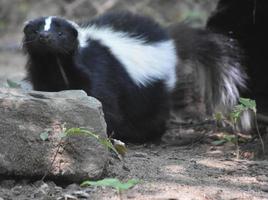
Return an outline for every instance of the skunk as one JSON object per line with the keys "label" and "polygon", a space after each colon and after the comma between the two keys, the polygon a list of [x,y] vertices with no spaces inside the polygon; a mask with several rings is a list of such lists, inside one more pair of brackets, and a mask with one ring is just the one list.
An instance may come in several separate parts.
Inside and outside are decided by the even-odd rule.
{"label": "skunk", "polygon": [[62,18],[53,16],[43,17],[27,22],[24,28],[24,34],[23,47],[28,55],[27,70],[27,78],[32,84],[34,90],[45,91],[56,91],[74,89],[83,89],[87,94],[96,98],[102,103],[105,118],[107,125],[107,134],[117,139],[132,142],[143,142],[155,140],[161,137],[166,128],[166,121],[169,115],[170,93],[176,84],[176,73],[177,57],[175,51],[175,44],[170,38],[166,30],[149,18],[140,16],[125,12],[106,14],[95,19],[86,24],[80,25]]}
{"label": "skunk", "polygon": [[[23,46],[28,56],[27,68],[27,78],[32,84],[34,90],[45,91],[56,91],[72,89],[83,89],[87,94],[96,98],[101,101],[107,126],[107,133],[114,138],[130,142],[144,142],[156,140],[162,136],[166,129],[166,123],[170,116],[170,109],[176,106],[177,97],[184,94],[175,95],[180,92],[181,83],[178,79],[182,78],[181,68],[189,65],[194,66],[199,82],[205,90],[210,103],[214,105],[211,109],[222,104],[229,108],[235,104],[239,96],[238,88],[244,86],[244,72],[232,57],[234,51],[228,52],[232,48],[219,39],[205,39],[206,37],[215,36],[205,33],[196,34],[184,29],[177,33],[163,28],[152,19],[127,12],[118,13],[107,13],[92,20],[88,23],[79,25],[74,22],[55,16],[42,17],[27,22],[24,28]],[[200,68],[196,65],[200,64]]]}

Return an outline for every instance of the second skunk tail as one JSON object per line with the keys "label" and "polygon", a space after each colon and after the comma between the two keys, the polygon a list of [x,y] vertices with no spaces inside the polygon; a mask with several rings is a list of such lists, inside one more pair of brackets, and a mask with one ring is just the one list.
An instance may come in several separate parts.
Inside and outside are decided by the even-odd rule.
{"label": "second skunk tail", "polygon": [[[178,110],[178,113],[182,112],[183,117],[195,118],[197,119],[218,112],[225,114],[229,113],[238,102],[240,95],[240,90],[246,89],[246,84],[247,76],[242,66],[243,58],[241,51],[235,40],[219,34],[214,33],[208,30],[203,29],[191,28],[184,24],[181,24],[170,27],[170,33],[176,44],[176,48],[179,62],[177,68],[177,84],[173,94],[173,110]],[[251,127],[251,119],[250,114],[246,112],[241,117],[241,130],[249,130]]]}

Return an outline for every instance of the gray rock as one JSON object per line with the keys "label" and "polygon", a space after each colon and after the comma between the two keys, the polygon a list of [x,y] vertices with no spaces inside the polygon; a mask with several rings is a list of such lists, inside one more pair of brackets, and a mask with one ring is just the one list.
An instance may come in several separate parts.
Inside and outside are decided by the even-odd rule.
{"label": "gray rock", "polygon": [[[96,139],[87,136],[79,135],[61,138],[60,134],[65,123],[66,128],[83,127],[99,135],[104,138],[106,137],[106,126],[103,115],[101,104],[98,100],[87,96],[85,92],[81,91],[65,91],[56,93],[38,92],[32,91],[28,92],[20,90],[0,88],[0,175],[9,176],[33,178],[42,178],[46,173],[48,178],[78,182],[87,179],[95,179],[100,177],[107,164],[108,153],[107,149],[98,143]],[[44,141],[41,139],[40,134],[46,131],[49,137]]]}

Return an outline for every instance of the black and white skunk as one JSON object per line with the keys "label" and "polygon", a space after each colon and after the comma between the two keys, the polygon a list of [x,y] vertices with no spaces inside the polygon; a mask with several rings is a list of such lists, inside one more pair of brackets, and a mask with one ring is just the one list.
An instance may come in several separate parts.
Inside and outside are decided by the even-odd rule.
{"label": "black and white skunk", "polygon": [[223,104],[229,108],[235,104],[239,95],[238,88],[244,86],[244,73],[235,59],[229,59],[230,54],[227,47],[223,40],[217,39],[205,39],[206,33],[195,34],[190,30],[174,33],[172,39],[170,33],[151,19],[126,12],[119,13],[109,13],[92,20],[87,24],[79,25],[74,22],[55,16],[43,17],[27,22],[24,28],[25,35],[23,45],[28,56],[27,71],[27,78],[32,84],[34,90],[45,91],[57,91],[71,89],[83,89],[89,95],[97,98],[102,102],[108,134],[117,139],[133,142],[144,142],[159,139],[166,129],[166,122],[169,117],[171,105],[175,105],[173,101],[177,99],[175,94],[177,90],[180,68],[185,66],[199,64],[200,68],[193,68],[200,77],[201,90],[206,90],[207,97],[214,106]]}
{"label": "black and white skunk", "polygon": [[175,44],[170,38],[167,32],[156,23],[150,19],[127,13],[107,14],[93,20],[87,24],[80,26],[73,22],[57,17],[43,17],[28,22],[24,29],[25,37],[23,43],[29,59],[27,64],[28,78],[32,84],[34,90],[45,91],[57,91],[71,89],[83,89],[87,94],[96,98],[102,102],[107,128],[107,133],[115,138],[132,142],[142,142],[157,139],[164,133],[169,112],[170,91],[175,87],[177,58],[175,51]]}

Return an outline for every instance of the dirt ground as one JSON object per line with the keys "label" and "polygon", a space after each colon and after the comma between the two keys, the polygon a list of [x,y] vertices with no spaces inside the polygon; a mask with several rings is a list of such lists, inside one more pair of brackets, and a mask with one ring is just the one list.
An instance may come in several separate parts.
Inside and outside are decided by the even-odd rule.
{"label": "dirt ground", "polygon": [[[107,171],[103,177],[116,177],[124,181],[134,178],[140,179],[140,183],[130,190],[123,192],[122,199],[132,199],[143,200],[147,199],[168,200],[261,200],[268,199],[268,160],[258,159],[256,149],[259,145],[258,140],[252,140],[249,144],[240,144],[240,159],[236,158],[237,149],[235,145],[231,143],[227,143],[219,146],[211,145],[215,138],[216,132],[215,127],[209,124],[205,124],[197,126],[179,126],[171,128],[159,144],[135,145],[128,145],[128,153],[122,162],[115,158],[111,157]],[[120,199],[117,193],[114,189],[108,188],[82,188],[75,184],[66,186],[58,185],[50,181],[45,182],[39,181],[19,180],[15,180],[5,177],[0,177],[0,200],[32,200],[36,199],[45,200],[64,199],[68,200],[75,199]],[[6,79],[17,80],[23,77],[24,73],[23,67],[25,60],[23,54],[10,51],[2,51],[0,54],[0,85],[6,85]]]}

